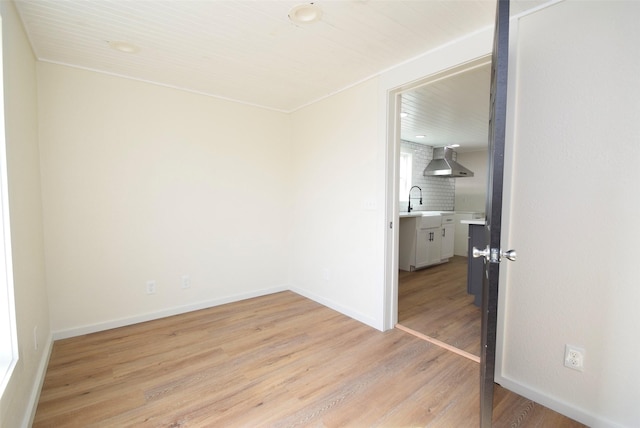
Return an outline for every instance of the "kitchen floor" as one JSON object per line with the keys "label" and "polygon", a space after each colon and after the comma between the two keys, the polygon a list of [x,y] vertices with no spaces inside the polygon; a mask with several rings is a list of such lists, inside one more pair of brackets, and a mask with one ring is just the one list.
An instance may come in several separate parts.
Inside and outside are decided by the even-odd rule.
{"label": "kitchen floor", "polygon": [[399,271],[398,314],[398,323],[413,330],[467,352],[476,356],[480,356],[481,328],[481,309],[473,304],[473,296],[467,294],[467,257],[454,256],[449,262],[413,272]]}

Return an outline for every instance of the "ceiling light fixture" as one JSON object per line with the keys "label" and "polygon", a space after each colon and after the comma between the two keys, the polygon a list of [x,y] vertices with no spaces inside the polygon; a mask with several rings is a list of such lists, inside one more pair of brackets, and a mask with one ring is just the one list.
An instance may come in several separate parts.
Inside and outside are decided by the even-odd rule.
{"label": "ceiling light fixture", "polygon": [[306,24],[315,22],[319,21],[322,15],[322,11],[319,6],[313,3],[307,4],[302,4],[294,6],[289,12],[288,16],[291,21],[297,24]]}
{"label": "ceiling light fixture", "polygon": [[416,135],[415,138],[425,138],[425,135]]}
{"label": "ceiling light fixture", "polygon": [[405,118],[409,116],[409,113],[405,112],[401,112],[400,115],[401,118]]}
{"label": "ceiling light fixture", "polygon": [[139,47],[131,43],[124,41],[109,41],[108,44],[112,49],[122,52],[127,53],[136,53],[140,51]]}

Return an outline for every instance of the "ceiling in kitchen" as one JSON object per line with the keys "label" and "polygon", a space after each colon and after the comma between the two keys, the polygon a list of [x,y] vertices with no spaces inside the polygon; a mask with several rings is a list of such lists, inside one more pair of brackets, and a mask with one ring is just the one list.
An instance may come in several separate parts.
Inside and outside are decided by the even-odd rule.
{"label": "ceiling in kitchen", "polygon": [[[301,1],[273,1],[81,0],[15,0],[16,5],[38,59],[147,81],[286,112],[290,112],[357,83],[452,40],[493,24],[496,1],[484,0],[435,1],[431,0],[390,0],[316,1],[323,14],[318,22],[297,25],[288,19],[290,9]],[[512,4],[512,14],[540,4],[542,0],[514,0]],[[127,42],[123,46],[135,52],[123,52],[110,47],[110,42]]]}
{"label": "ceiling in kitchen", "polygon": [[485,64],[466,71],[457,73],[402,94],[401,139],[436,147],[454,144],[460,145],[455,151],[475,151],[487,148],[490,95],[491,65],[489,61]]}

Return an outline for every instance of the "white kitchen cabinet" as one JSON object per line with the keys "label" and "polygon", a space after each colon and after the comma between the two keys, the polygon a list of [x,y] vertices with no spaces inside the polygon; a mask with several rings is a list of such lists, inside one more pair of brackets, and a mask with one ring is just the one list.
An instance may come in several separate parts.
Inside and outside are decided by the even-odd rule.
{"label": "white kitchen cabinet", "polygon": [[416,253],[415,268],[420,268],[441,262],[441,248],[440,227],[433,227],[431,228],[417,230],[417,238]]}
{"label": "white kitchen cabinet", "polygon": [[455,219],[453,213],[442,213],[441,218],[441,224],[440,233],[441,237],[440,254],[440,261],[446,261],[454,255],[454,247],[455,225]]}
{"label": "white kitchen cabinet", "polygon": [[422,266],[426,266],[428,263],[427,245],[430,232],[426,229],[420,230],[420,229],[416,231],[416,237],[415,258],[412,264],[413,269],[409,269],[414,271],[414,269]]}
{"label": "white kitchen cabinet", "polygon": [[440,253],[441,260],[446,260],[454,256],[454,247],[455,225],[453,224],[447,224],[442,226],[441,231],[441,255]]}
{"label": "white kitchen cabinet", "polygon": [[419,217],[408,217],[400,219],[400,227],[399,266],[400,270],[411,271],[420,268],[439,263],[441,262],[441,215],[426,215]]}

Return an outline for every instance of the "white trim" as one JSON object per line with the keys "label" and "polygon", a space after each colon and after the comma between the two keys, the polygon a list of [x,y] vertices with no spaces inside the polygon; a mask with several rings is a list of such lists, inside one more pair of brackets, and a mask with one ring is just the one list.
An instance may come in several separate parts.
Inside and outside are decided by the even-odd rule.
{"label": "white trim", "polygon": [[38,366],[27,405],[25,414],[21,426],[23,428],[27,428],[32,426],[35,416],[37,408],[48,365],[53,347],[53,338],[51,334],[47,337],[47,341],[44,346],[45,346],[44,352],[42,352],[40,362]]}
{"label": "white trim", "polygon": [[163,87],[195,94],[244,105],[258,108],[287,114],[292,112],[295,110],[286,110],[243,101],[206,92],[187,88],[176,85],[167,84],[146,79],[134,77],[122,74],[76,65],[58,61],[54,61],[46,59],[38,58],[38,61],[72,68],[120,78],[135,81],[146,83],[152,85]]}
{"label": "white trim", "polygon": [[385,198],[386,216],[384,226],[386,231],[384,242],[384,280],[382,302],[383,309],[382,320],[382,331],[393,329],[398,322],[398,275],[399,231],[399,205],[398,190],[399,182],[398,159],[400,155],[400,119],[399,115],[400,97],[398,91],[384,89],[381,102],[385,109],[380,119],[386,126],[381,127],[384,131],[383,137],[384,143]]}
{"label": "white trim", "polygon": [[54,331],[52,334],[52,340],[59,340],[131,325],[163,318],[240,301],[252,298],[259,297],[284,291],[291,291],[325,306],[372,327],[379,329],[376,325],[376,320],[363,314],[330,300],[296,287],[279,286],[260,290],[197,303],[164,309],[159,311],[82,326],[63,330]]}
{"label": "white trim", "polygon": [[53,332],[53,339],[58,340],[102,331],[154,320],[217,306],[225,304],[276,293],[289,290],[287,286],[278,286],[254,291],[191,304],[164,309],[157,311],[125,318],[116,319],[99,323],[82,326]]}

